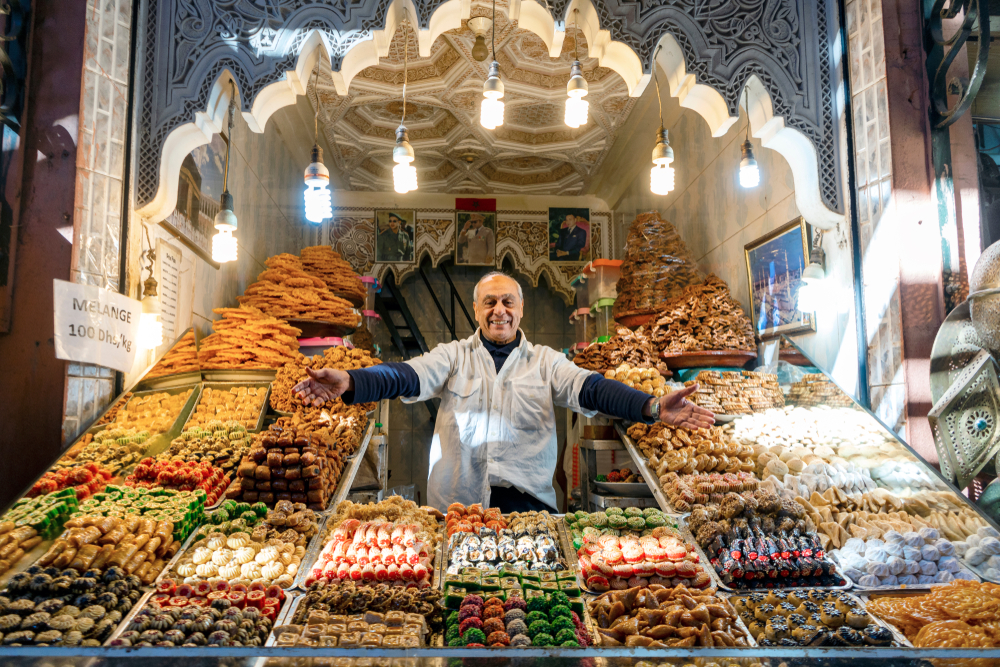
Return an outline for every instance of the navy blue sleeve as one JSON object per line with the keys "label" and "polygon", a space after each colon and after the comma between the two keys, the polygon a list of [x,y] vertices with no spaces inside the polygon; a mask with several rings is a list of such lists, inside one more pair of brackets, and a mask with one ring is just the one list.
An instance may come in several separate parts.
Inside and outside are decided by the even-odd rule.
{"label": "navy blue sleeve", "polygon": [[392,399],[402,396],[418,396],[420,392],[420,380],[414,369],[407,363],[387,362],[367,368],[347,371],[354,382],[354,390],[346,392],[342,397],[343,401],[347,404],[373,402],[386,398]]}
{"label": "navy blue sleeve", "polygon": [[643,416],[643,409],[652,396],[644,392],[638,391],[618,381],[606,379],[595,373],[591,375],[585,380],[579,396],[579,403],[585,410],[594,410],[610,416],[622,418],[633,422],[654,423],[654,419]]}

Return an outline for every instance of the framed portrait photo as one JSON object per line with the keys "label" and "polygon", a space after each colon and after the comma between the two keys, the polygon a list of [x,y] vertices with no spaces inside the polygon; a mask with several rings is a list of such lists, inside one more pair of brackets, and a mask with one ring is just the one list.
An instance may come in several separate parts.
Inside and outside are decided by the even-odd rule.
{"label": "framed portrait photo", "polygon": [[804,268],[810,264],[811,227],[800,217],[745,246],[745,252],[750,296],[751,314],[756,334],[762,339],[799,332],[815,331],[814,313],[803,313],[798,310],[798,292],[802,284],[801,277]]}
{"label": "framed portrait photo", "polygon": [[569,262],[576,263],[588,261],[590,257],[591,237],[590,208],[549,207],[549,262]]}
{"label": "framed portrait photo", "polygon": [[456,211],[456,250],[455,263],[459,265],[476,266],[495,266],[496,237],[496,212],[462,211]]}
{"label": "framed portrait photo", "polygon": [[416,236],[415,232],[416,210],[386,209],[375,211],[375,262],[397,264],[404,263],[414,263],[415,259],[414,246]]}
{"label": "framed portrait photo", "polygon": [[215,234],[214,219],[220,208],[224,182],[225,158],[229,138],[217,133],[208,144],[196,148],[183,159],[179,176],[175,210],[160,224],[185,245],[217,268],[220,266],[212,260],[212,238]]}

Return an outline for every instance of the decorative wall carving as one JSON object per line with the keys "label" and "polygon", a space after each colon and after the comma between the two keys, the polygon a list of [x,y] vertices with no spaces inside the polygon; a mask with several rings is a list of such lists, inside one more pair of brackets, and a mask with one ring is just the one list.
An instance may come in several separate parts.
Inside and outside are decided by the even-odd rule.
{"label": "decorative wall carving", "polygon": [[[168,135],[180,125],[195,122],[197,112],[207,109],[213,85],[225,69],[236,79],[243,111],[249,112],[259,92],[292,72],[309,37],[318,32],[335,72],[339,72],[350,49],[371,42],[386,26],[391,0],[351,0],[317,3],[313,0],[269,0],[263,4],[247,0],[148,0],[142,84],[136,200],[139,208],[153,200],[159,187],[161,154]],[[842,212],[838,127],[834,119],[833,56],[831,49],[836,12],[828,0],[599,0],[594,4],[600,29],[635,53],[648,74],[660,38],[669,32],[682,48],[687,71],[723,96],[731,116],[735,115],[744,86],[751,75],[761,80],[785,125],[803,133],[815,147],[818,162],[820,197],[829,210]],[[564,29],[569,0],[521,0],[520,13],[531,12],[533,26],[540,26],[539,14],[549,16],[559,32]],[[406,3],[416,11],[414,19],[423,32],[429,29],[434,11],[457,12],[462,4],[443,0],[418,0]]]}
{"label": "decorative wall carving", "polygon": [[[454,211],[446,209],[418,209],[415,233],[416,263],[404,264],[374,263],[374,208],[346,207],[335,210],[333,220],[324,224],[326,241],[360,274],[377,276],[382,281],[389,270],[393,272],[397,282],[402,282],[414,273],[426,257],[435,268],[441,261],[453,258],[455,253],[455,234]],[[553,264],[548,261],[548,211],[499,210],[497,214],[497,266],[502,266],[507,259],[514,265],[514,271],[530,279],[536,288],[542,275],[546,276],[549,287],[569,305],[575,301],[575,290],[569,281],[581,271],[583,264]],[[591,211],[592,245],[600,257],[609,244],[606,235],[610,213]]]}

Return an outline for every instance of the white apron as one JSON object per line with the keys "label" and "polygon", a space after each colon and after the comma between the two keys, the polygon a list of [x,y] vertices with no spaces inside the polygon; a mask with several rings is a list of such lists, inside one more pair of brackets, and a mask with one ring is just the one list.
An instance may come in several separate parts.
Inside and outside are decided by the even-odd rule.
{"label": "white apron", "polygon": [[554,406],[564,407],[591,417],[597,413],[580,408],[579,397],[584,381],[594,372],[579,368],[562,353],[545,346],[529,344],[522,331],[520,345],[513,350],[497,375],[493,359],[482,343],[478,329],[470,338],[439,345],[429,352],[406,362],[412,366],[420,379],[420,396],[401,398],[407,404],[439,397],[441,401],[431,446],[428,485],[428,504],[442,511],[452,502],[489,505],[491,475],[504,480],[552,507],[556,507],[556,496],[552,484],[557,458],[557,440]]}

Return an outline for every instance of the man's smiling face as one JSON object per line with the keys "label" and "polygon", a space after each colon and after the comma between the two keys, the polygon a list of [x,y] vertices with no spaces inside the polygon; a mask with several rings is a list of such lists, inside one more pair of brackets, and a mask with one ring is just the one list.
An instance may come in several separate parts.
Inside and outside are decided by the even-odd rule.
{"label": "man's smiling face", "polygon": [[523,301],[519,296],[518,283],[507,276],[495,276],[479,284],[477,300],[474,306],[477,321],[486,338],[495,343],[507,343],[515,339],[523,314]]}

